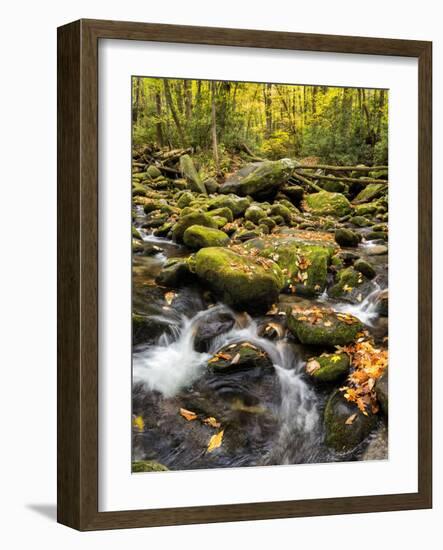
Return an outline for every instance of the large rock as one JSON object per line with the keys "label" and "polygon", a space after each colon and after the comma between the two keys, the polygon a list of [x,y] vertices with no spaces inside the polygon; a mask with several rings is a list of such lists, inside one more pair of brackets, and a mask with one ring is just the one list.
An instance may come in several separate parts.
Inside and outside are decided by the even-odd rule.
{"label": "large rock", "polygon": [[251,203],[251,199],[248,197],[241,197],[231,194],[226,196],[222,195],[216,197],[212,199],[208,202],[208,211],[224,208],[228,208],[232,212],[233,218],[237,218],[243,215]]}
{"label": "large rock", "polygon": [[375,387],[376,395],[382,411],[387,417],[388,415],[389,402],[388,395],[389,395],[388,388],[388,370],[387,368],[376,382]]}
{"label": "large rock", "polygon": [[354,296],[352,292],[364,282],[364,275],[352,267],[348,267],[339,271],[337,275],[336,282],[328,291],[329,296],[335,298],[347,297],[351,301],[353,301]]}
{"label": "large rock", "polygon": [[180,157],[180,171],[187,181],[190,189],[193,191],[204,194],[207,194],[206,188],[199,175],[190,156],[186,154]]}
{"label": "large rock", "polygon": [[232,312],[222,306],[217,306],[208,310],[197,326],[194,341],[194,348],[199,352],[207,352],[211,343],[214,338],[231,330],[235,323],[235,318]]}
{"label": "large rock", "polygon": [[[336,451],[341,452],[349,452],[367,438],[376,425],[377,421],[375,416],[369,412],[367,416],[360,412],[356,404],[347,401],[344,397],[342,392],[337,390],[332,393],[326,405],[324,416],[325,436],[327,445]],[[355,415],[351,423],[350,419]]]}
{"label": "large rock", "polygon": [[222,373],[254,368],[265,369],[272,369],[273,366],[268,354],[250,342],[244,342],[236,344],[228,345],[219,350],[207,365],[215,372]]}
{"label": "large rock", "polygon": [[270,260],[245,256],[236,253],[228,249],[215,247],[203,248],[197,252],[192,262],[192,269],[200,279],[204,283],[226,304],[241,310],[254,311],[266,310],[275,302],[284,283],[283,275],[278,265]]}
{"label": "large rock", "polygon": [[357,247],[360,241],[359,235],[353,231],[349,229],[345,228],[340,228],[335,231],[335,239],[338,244],[343,247]]}
{"label": "large rock", "polygon": [[326,288],[328,266],[335,249],[334,242],[327,240],[322,240],[322,237],[327,238],[327,234],[317,233],[319,238],[315,240],[316,234],[311,235],[311,240],[307,240],[303,233],[295,231],[291,234],[272,235],[251,241],[246,245],[249,250],[256,248],[261,256],[271,259],[278,264],[285,276],[287,288],[295,289],[297,293],[305,295],[313,295],[321,293]]}
{"label": "large rock", "polygon": [[196,211],[197,212],[192,212],[183,216],[178,220],[173,229],[173,238],[178,242],[182,242],[184,234],[187,228],[196,225],[217,229],[217,223],[212,217],[205,213]]}
{"label": "large rock", "polygon": [[256,197],[265,197],[275,194],[282,185],[286,183],[295,164],[289,159],[283,159],[276,161],[266,161],[249,164],[230,177],[220,188],[220,192],[225,194],[234,193],[241,196],[245,196],[250,195]]}
{"label": "large rock", "polygon": [[305,196],[306,209],[313,214],[325,216],[329,215],[337,217],[341,217],[349,214],[352,210],[352,206],[346,197],[339,193],[335,193],[324,191],[311,194]]}
{"label": "large rock", "polygon": [[355,341],[358,333],[363,329],[363,325],[360,320],[349,314],[341,314],[327,308],[314,307],[309,309],[294,309],[287,312],[287,325],[289,329],[298,339],[302,344],[329,346],[344,345]]}
{"label": "large rock", "polygon": [[321,383],[335,382],[341,379],[348,373],[350,364],[349,356],[345,353],[337,353],[335,354],[323,354],[319,357],[315,357],[309,360],[306,365],[306,371],[314,381]]}
{"label": "large rock", "polygon": [[159,285],[168,287],[177,288],[192,281],[193,275],[190,270],[188,264],[185,260],[178,258],[171,258],[167,260],[158,276],[156,277],[156,281]]}
{"label": "large rock", "polygon": [[371,201],[383,194],[387,190],[387,186],[384,184],[368,184],[355,198],[352,202],[359,203],[366,203]]}
{"label": "large rock", "polygon": [[189,247],[195,250],[206,247],[212,247],[225,246],[230,240],[229,236],[221,230],[199,225],[192,225],[185,230],[183,237],[183,242]]}

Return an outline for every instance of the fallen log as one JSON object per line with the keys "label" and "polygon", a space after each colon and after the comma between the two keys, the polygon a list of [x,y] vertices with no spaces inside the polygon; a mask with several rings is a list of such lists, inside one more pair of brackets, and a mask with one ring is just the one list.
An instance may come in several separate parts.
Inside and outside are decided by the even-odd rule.
{"label": "fallen log", "polygon": [[293,177],[304,183],[312,188],[316,191],[320,192],[325,190],[307,178],[299,174],[294,172],[291,177]]}
{"label": "fallen log", "polygon": [[[368,184],[388,184],[388,180],[377,179],[373,178],[363,178],[365,179],[346,177],[339,177],[322,175],[314,174],[309,174],[313,179],[319,179],[333,181],[340,181],[352,183],[360,183],[365,185]],[[297,167],[294,172],[294,174],[297,174],[297,170],[301,168]],[[308,174],[303,174],[306,176]]]}
{"label": "fallen log", "polygon": [[318,165],[298,165],[296,169],[317,169],[333,171],[360,171],[364,172],[377,171],[388,171],[388,166],[344,166],[322,165]]}

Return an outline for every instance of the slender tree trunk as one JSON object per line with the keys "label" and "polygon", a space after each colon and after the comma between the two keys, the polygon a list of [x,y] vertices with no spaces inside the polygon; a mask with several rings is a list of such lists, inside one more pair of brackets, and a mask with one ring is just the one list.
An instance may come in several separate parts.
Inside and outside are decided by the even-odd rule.
{"label": "slender tree trunk", "polygon": [[273,128],[272,113],[272,84],[264,84],[264,97],[265,107],[266,129],[266,136],[269,137],[272,133]]}
{"label": "slender tree trunk", "polygon": [[188,125],[189,124],[192,114],[192,81],[188,80],[184,80],[185,102],[185,114]]}
{"label": "slender tree trunk", "polygon": [[162,113],[161,95],[159,90],[157,90],[155,94],[156,110],[157,116],[156,129],[157,141],[159,146],[162,147],[164,143],[162,124],[162,119],[161,121]]}
{"label": "slender tree trunk", "polygon": [[216,82],[212,80],[211,85],[211,130],[212,140],[213,154],[216,171],[217,175],[219,172],[219,161],[217,139],[216,111]]}
{"label": "slender tree trunk", "polygon": [[141,80],[138,76],[135,80],[134,100],[133,113],[133,123],[136,124],[138,123],[140,111],[140,96]]}
{"label": "slender tree trunk", "polygon": [[182,146],[186,146],[186,142],[180,120],[176,110],[174,106],[168,79],[164,79],[163,82],[166,101],[176,126],[180,141]]}

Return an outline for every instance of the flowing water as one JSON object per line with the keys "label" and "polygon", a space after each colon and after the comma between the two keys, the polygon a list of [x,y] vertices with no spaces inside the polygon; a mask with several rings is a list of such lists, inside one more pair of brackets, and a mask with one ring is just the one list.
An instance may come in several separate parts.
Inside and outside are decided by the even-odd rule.
{"label": "flowing water", "polygon": [[[183,248],[168,240],[151,236],[141,231],[144,241],[162,248],[157,255],[134,258],[134,303],[143,304],[153,321],[168,327],[153,344],[135,346],[133,357],[133,413],[142,415],[148,424],[143,433],[134,435],[133,458],[154,459],[173,469],[189,469],[215,467],[276,464],[289,464],[359,459],[359,451],[343,457],[335,455],[325,447],[322,419],[327,392],[312,385],[304,372],[304,364],[313,351],[298,344],[286,335],[274,341],[260,336],[265,317],[252,318],[245,314],[236,314],[222,304],[207,306],[203,290],[190,287],[177,290],[171,303],[165,304],[163,294],[155,284],[147,285],[145,281],[152,281],[167,257],[185,255]],[[248,342],[268,355],[274,368],[269,372],[254,375],[255,369],[218,375],[210,372],[207,366],[208,360],[223,347],[242,342]],[[379,257],[376,279],[367,286],[365,295],[359,303],[337,302],[329,299],[326,293],[308,303],[327,304],[336,310],[353,314],[369,327],[378,328],[380,320],[376,304],[377,297],[386,284],[386,257]],[[177,413],[181,407],[196,412],[201,418],[212,416],[220,422],[225,432],[224,444],[218,453],[210,455],[204,451],[213,429],[201,422],[185,422]],[[205,351],[197,351],[195,341],[197,333],[218,313],[236,319],[231,329],[211,339]],[[361,247],[362,257],[370,247],[365,245]],[[382,326],[380,336],[384,334],[388,327]]]}

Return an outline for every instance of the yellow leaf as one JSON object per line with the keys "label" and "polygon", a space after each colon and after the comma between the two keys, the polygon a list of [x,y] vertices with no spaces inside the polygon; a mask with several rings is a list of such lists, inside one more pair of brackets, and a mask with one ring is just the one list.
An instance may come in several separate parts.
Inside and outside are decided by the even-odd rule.
{"label": "yellow leaf", "polygon": [[220,428],[221,424],[213,417],[209,417],[203,420],[204,424],[208,425],[214,428]]}
{"label": "yellow leaf", "polygon": [[340,357],[341,356],[335,355],[331,357],[331,361],[334,363],[335,363],[339,361],[340,361]]}
{"label": "yellow leaf", "polygon": [[211,452],[217,448],[221,446],[224,432],[224,430],[221,430],[221,431],[211,437],[208,444],[207,451],[207,452]]}
{"label": "yellow leaf", "polygon": [[171,304],[174,299],[176,295],[175,292],[171,291],[169,291],[164,294],[165,301],[166,301],[168,305],[172,305]]}
{"label": "yellow leaf", "polygon": [[194,412],[187,410],[183,408],[180,408],[180,415],[184,417],[187,421],[191,421],[196,419],[197,418],[197,414]]}
{"label": "yellow leaf", "polygon": [[347,292],[351,292],[353,289],[354,288],[346,284],[343,286],[343,290]]}
{"label": "yellow leaf", "polygon": [[142,417],[140,416],[136,416],[133,420],[133,427],[138,429],[138,431],[142,432],[144,429],[144,421]]}
{"label": "yellow leaf", "polygon": [[346,425],[351,425],[353,423],[357,416],[357,413],[355,413],[350,416],[349,416],[345,422]]}

